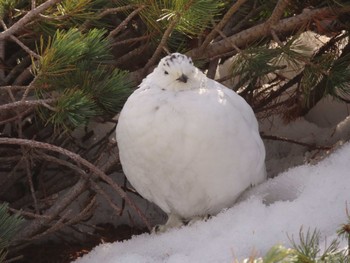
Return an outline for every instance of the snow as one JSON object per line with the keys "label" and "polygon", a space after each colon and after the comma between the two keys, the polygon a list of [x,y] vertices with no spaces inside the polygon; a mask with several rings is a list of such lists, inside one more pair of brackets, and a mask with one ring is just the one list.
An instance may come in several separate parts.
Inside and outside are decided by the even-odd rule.
{"label": "snow", "polygon": [[315,165],[307,164],[292,168],[284,172],[247,192],[236,205],[205,222],[199,222],[191,226],[187,226],[180,229],[174,229],[162,234],[146,234],[135,236],[130,240],[108,244],[101,244],[88,254],[74,262],[79,263],[90,263],[101,262],[105,263],[120,262],[232,262],[236,259],[248,258],[253,253],[262,256],[274,245],[279,244],[291,247],[290,237],[294,237],[297,242],[300,229],[318,229],[328,244],[336,235],[336,231],[342,223],[346,223],[346,202],[350,202],[350,177],[348,172],[350,168],[350,144],[346,144]]}

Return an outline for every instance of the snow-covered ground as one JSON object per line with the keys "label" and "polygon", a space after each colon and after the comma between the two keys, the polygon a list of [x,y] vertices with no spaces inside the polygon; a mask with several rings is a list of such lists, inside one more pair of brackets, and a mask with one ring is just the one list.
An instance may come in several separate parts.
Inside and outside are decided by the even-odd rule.
{"label": "snow-covered ground", "polygon": [[292,245],[288,237],[294,237],[297,242],[301,226],[304,230],[317,228],[329,243],[335,236],[336,231],[342,223],[346,223],[346,202],[350,202],[350,144],[346,144],[316,165],[304,165],[290,169],[274,178],[255,188],[245,195],[244,199],[231,208],[214,217],[206,222],[199,222],[194,225],[156,235],[144,234],[126,241],[100,245],[87,255],[76,261],[76,263],[92,263],[101,262],[105,263],[120,262],[232,262],[236,259],[246,258],[253,253],[263,256],[274,244]]}

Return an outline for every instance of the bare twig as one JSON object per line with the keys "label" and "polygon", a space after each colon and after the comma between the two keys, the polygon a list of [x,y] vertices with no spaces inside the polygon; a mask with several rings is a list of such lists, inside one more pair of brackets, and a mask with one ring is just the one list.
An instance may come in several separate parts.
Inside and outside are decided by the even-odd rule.
{"label": "bare twig", "polygon": [[57,100],[53,99],[43,99],[41,100],[23,101],[18,101],[6,104],[0,105],[0,111],[9,110],[15,109],[19,107],[26,107],[43,106],[47,103],[51,103]]}
{"label": "bare twig", "polygon": [[142,5],[139,7],[131,13],[128,16],[122,23],[118,25],[118,27],[111,31],[108,36],[109,39],[113,38],[116,35],[127,25],[132,18],[138,14],[141,10],[145,8],[145,7],[146,6]]}
{"label": "bare twig", "polygon": [[37,54],[28,47],[21,41],[16,37],[13,35],[11,35],[10,38],[11,39],[15,42],[25,51],[30,55],[35,58],[38,59],[40,59],[40,55]]}
{"label": "bare twig", "polygon": [[34,188],[34,184],[33,183],[30,163],[28,159],[28,151],[25,151],[25,149],[23,149],[24,154],[25,168],[28,182],[30,189],[31,194],[33,199],[34,207],[37,214],[39,214],[40,213],[38,205],[38,203],[35,192]]}
{"label": "bare twig", "polygon": [[52,6],[62,1],[63,0],[48,0],[34,9],[33,9],[9,28],[6,30],[2,32],[0,32],[0,40],[7,38],[14,34],[18,31],[24,28],[26,24],[27,24],[42,12]]}
{"label": "bare twig", "polygon": [[29,108],[21,112],[16,113],[16,116],[3,120],[0,120],[0,125],[8,123],[15,121],[16,121],[23,118],[26,115],[33,111],[33,108],[29,107]]}
{"label": "bare twig", "polygon": [[161,40],[152,56],[147,63],[144,68],[144,72],[147,72],[148,68],[152,66],[158,59],[166,44],[166,42],[168,39],[170,35],[176,26],[180,18],[180,16],[178,13],[169,24],[162,37]]}
{"label": "bare twig", "polygon": [[69,162],[52,156],[50,156],[44,153],[37,154],[37,158],[43,158],[48,161],[57,163],[63,166],[65,166],[71,169],[76,172],[81,176],[86,179],[90,182],[93,189],[103,197],[104,197],[111,207],[115,210],[117,215],[120,215],[121,209],[116,205],[114,203],[110,197],[108,195],[95,181],[88,177],[88,175],[84,170]]}
{"label": "bare twig", "polygon": [[116,42],[110,45],[113,46],[124,45],[129,44],[133,44],[137,42],[149,39],[152,36],[149,34],[142,36],[128,39]]}
{"label": "bare twig", "polygon": [[[73,187],[60,198],[59,202],[57,202],[49,209],[44,214],[49,216],[48,218],[36,219],[32,221],[23,229],[19,232],[15,238],[15,241],[25,240],[35,235],[43,228],[50,224],[54,217],[55,218],[74,200],[83,192],[84,192],[87,186],[87,181],[84,179],[80,179]],[[15,139],[18,140],[24,140],[22,139]],[[28,141],[30,140],[25,140]]]}
{"label": "bare twig", "polygon": [[28,87],[29,86],[17,85],[10,86],[12,85],[9,85],[5,86],[0,86],[0,91],[3,90],[10,90],[8,89],[17,90],[26,90]]}
{"label": "bare twig", "polygon": [[135,5],[131,4],[130,5],[122,6],[123,7],[112,8],[108,8],[104,10],[96,16],[98,16],[98,18],[101,18],[109,14],[114,14],[125,11],[132,9],[136,8],[135,7]]}
{"label": "bare twig", "polygon": [[318,146],[314,144],[311,144],[302,142],[287,138],[278,136],[270,135],[266,135],[262,133],[261,136],[263,139],[274,140],[282,141],[291,143],[300,145],[306,147],[307,147],[310,149],[327,150],[329,150],[333,148],[330,146]]}
{"label": "bare twig", "polygon": [[14,213],[33,218],[46,219],[52,219],[50,220],[54,219],[52,217],[48,215],[44,215],[36,214],[31,212],[20,210],[19,210],[12,208],[8,208],[9,210],[10,211]]}
{"label": "bare twig", "polygon": [[248,0],[237,0],[231,7],[220,21],[214,28],[206,37],[201,46],[200,48],[199,48],[202,52],[216,36],[219,31],[221,31],[226,24],[234,13],[236,13],[240,6],[246,2]]}

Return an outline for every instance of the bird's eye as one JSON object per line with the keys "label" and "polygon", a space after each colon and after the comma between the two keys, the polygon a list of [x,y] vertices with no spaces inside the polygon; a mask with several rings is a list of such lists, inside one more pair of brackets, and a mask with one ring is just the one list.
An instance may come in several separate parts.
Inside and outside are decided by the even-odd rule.
{"label": "bird's eye", "polygon": [[164,74],[166,75],[170,74],[166,71],[164,71]]}

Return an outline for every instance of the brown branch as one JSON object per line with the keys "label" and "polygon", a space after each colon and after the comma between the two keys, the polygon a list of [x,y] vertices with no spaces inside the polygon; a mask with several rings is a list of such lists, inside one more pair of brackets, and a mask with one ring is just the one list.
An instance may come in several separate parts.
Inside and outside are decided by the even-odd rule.
{"label": "brown branch", "polygon": [[[233,43],[234,44],[239,47],[243,47],[266,36],[270,35],[270,29],[266,26],[266,22],[242,31],[234,35],[222,40],[208,45],[204,53],[200,52],[199,48],[194,49],[188,52],[187,51],[187,55],[193,58],[211,58],[228,52],[232,50]],[[326,7],[318,9],[312,10],[304,10],[304,12],[298,15],[280,20],[273,28],[276,33],[284,33],[300,29],[302,25],[304,25],[315,18],[315,17],[346,13],[350,11],[350,6],[346,6],[340,8]]]}
{"label": "brown branch", "polygon": [[3,120],[0,120],[0,125],[1,125],[15,121],[22,119],[22,117],[28,114],[32,111],[33,111],[33,107],[32,109],[31,107],[21,112],[16,113],[16,116]]}
{"label": "brown branch", "polygon": [[81,157],[77,154],[55,145],[50,144],[36,141],[32,140],[12,138],[0,138],[0,144],[5,144],[26,146],[32,148],[37,148],[44,149],[56,152],[65,155],[71,159],[89,169],[93,173],[99,177],[104,181],[105,181],[115,189],[122,198],[124,198],[126,202],[130,207],[134,209],[137,214],[144,222],[147,227],[151,229],[149,222],[141,211],[137,206],[127,195],[118,184],[117,184],[108,176],[98,168],[86,160]]}
{"label": "brown branch", "polygon": [[291,0],[279,0],[276,5],[273,11],[273,12],[267,21],[267,24],[270,26],[272,26],[280,20],[283,15],[284,12],[287,7],[290,3]]}
{"label": "brown branch", "polygon": [[[24,157],[25,165],[25,169],[28,182],[30,190],[31,196],[32,196],[35,210],[36,213],[39,214],[39,208],[37,198],[35,193],[34,186],[32,178],[31,167],[30,163],[28,159],[28,151],[27,151],[24,149],[22,149],[23,154],[25,155]],[[22,148],[24,148],[23,146]]]}
{"label": "brown branch", "polygon": [[9,28],[6,30],[0,33],[0,40],[7,38],[14,34],[18,31],[22,29],[32,20],[42,12],[52,6],[62,1],[63,0],[48,0],[34,9],[33,9]]}
{"label": "brown branch", "polygon": [[[15,240],[18,241],[27,239],[33,236],[38,233],[41,229],[45,227],[55,218],[70,204],[83,192],[86,190],[87,185],[87,181],[84,179],[80,179],[73,187],[60,198],[59,202],[57,202],[49,209],[45,213],[45,215],[48,215],[48,218],[36,219],[32,221],[23,229],[15,236]],[[31,142],[29,140],[19,139],[14,139],[16,140],[27,141]],[[2,139],[6,138],[0,138],[1,142],[7,144]],[[12,143],[17,145],[19,143]],[[8,141],[7,137],[5,141]]]}
{"label": "brown branch", "polygon": [[30,55],[35,58],[38,59],[42,58],[37,54],[28,47],[21,41],[16,37],[13,35],[11,35],[10,38],[11,39],[15,42],[25,51]]}
{"label": "brown branch", "polygon": [[116,42],[112,44],[111,45],[111,46],[115,46],[129,44],[134,44],[134,43],[149,39],[151,35],[149,34],[150,35],[146,35],[138,37],[128,39]]}
{"label": "brown branch", "polygon": [[88,177],[88,175],[84,170],[69,162],[46,154],[45,153],[41,153],[36,156],[36,158],[42,158],[48,161],[53,162],[54,162],[63,166],[67,167],[76,172],[81,176],[86,179],[90,182],[93,189],[99,194],[104,197],[111,207],[115,210],[117,215],[120,215],[121,211],[121,209],[114,204],[112,200],[108,195],[95,181]]}
{"label": "brown branch", "polygon": [[152,56],[147,63],[144,68],[144,72],[147,72],[148,68],[155,64],[155,63],[159,58],[160,55],[163,50],[170,35],[176,26],[180,18],[180,15],[177,14],[174,18],[169,24],[162,37],[161,40]]}
{"label": "brown branch", "polygon": [[139,7],[131,13],[130,14],[126,19],[113,30],[109,33],[108,38],[110,39],[112,38],[120,32],[129,22],[132,18],[138,14],[141,10],[145,8],[145,7],[146,6],[142,5]]}
{"label": "brown branch", "polygon": [[134,9],[135,7],[135,5],[131,4],[130,5],[122,6],[123,7],[112,8],[108,8],[104,10],[96,16],[99,18],[101,18],[109,14],[117,14],[115,13],[126,11],[130,9]]}
{"label": "brown branch", "polygon": [[28,88],[28,86],[20,85],[16,85],[10,86],[12,85],[9,85],[5,86],[0,86],[0,91],[3,90],[10,90],[8,89],[17,90],[24,90]]}
{"label": "brown branch", "polygon": [[240,8],[242,4],[243,4],[248,0],[237,0],[231,7],[220,21],[214,28],[206,37],[199,49],[202,51],[207,47],[212,40],[216,37],[218,32],[221,31],[226,24],[234,13],[236,13],[239,8]]}
{"label": "brown branch", "polygon": [[53,99],[43,99],[41,100],[23,101],[18,101],[6,104],[0,105],[0,111],[9,110],[15,109],[19,107],[26,107],[43,106],[47,103],[51,103],[57,100]]}
{"label": "brown branch", "polygon": [[329,150],[333,148],[330,146],[318,146],[314,144],[311,144],[298,141],[284,137],[277,136],[271,135],[266,135],[263,133],[261,133],[261,136],[263,139],[274,140],[282,141],[291,143],[299,145],[306,147],[310,149],[327,150]]}

